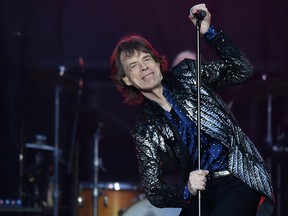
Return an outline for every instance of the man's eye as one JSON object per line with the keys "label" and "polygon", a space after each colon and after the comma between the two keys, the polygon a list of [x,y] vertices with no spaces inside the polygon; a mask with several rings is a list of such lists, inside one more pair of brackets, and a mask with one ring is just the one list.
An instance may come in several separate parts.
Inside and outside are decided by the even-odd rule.
{"label": "man's eye", "polygon": [[137,64],[134,64],[130,66],[130,70],[136,69],[137,68]]}

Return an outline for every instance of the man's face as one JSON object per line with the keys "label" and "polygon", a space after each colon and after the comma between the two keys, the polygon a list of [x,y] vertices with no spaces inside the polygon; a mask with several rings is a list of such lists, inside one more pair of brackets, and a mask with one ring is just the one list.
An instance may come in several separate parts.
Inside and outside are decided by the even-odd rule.
{"label": "man's face", "polygon": [[160,70],[160,64],[154,60],[150,54],[149,53],[139,52],[135,51],[132,56],[128,56],[123,52],[121,53],[120,58],[121,61],[125,71],[125,75],[126,75],[123,79],[126,85],[130,86],[132,85],[138,89],[142,92],[149,92],[160,85],[161,83],[162,78],[162,74]]}

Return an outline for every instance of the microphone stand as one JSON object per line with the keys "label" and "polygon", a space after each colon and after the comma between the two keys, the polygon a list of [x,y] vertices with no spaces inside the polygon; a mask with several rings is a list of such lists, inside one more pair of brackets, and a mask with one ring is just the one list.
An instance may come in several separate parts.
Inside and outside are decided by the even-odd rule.
{"label": "microphone stand", "polygon": [[[201,70],[200,51],[200,31],[201,23],[202,19],[206,16],[206,11],[202,10],[200,14],[196,15],[197,20],[196,23],[196,73],[197,97],[197,134],[198,140],[197,138],[198,144],[198,170],[202,169],[201,168],[201,100],[200,90],[201,84]],[[198,215],[201,216],[201,192],[199,189],[198,194]]]}

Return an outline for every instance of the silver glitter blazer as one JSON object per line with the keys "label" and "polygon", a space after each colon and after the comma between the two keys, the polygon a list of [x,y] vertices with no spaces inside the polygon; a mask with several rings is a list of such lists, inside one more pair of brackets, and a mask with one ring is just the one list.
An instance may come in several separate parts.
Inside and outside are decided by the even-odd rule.
{"label": "silver glitter blazer", "polygon": [[[238,84],[248,79],[253,73],[253,67],[244,55],[221,30],[213,39],[205,41],[213,49],[220,58],[220,60],[202,64],[201,69],[201,77],[202,81],[201,90],[201,129],[211,136],[221,141],[221,143],[229,148],[228,170],[236,177],[240,179],[252,188],[258,191],[270,200],[274,200],[271,180],[269,172],[264,161],[253,143],[241,129],[225,103],[215,91],[221,88]],[[146,100],[136,121],[132,134],[135,141],[141,181],[143,187],[147,198],[152,204],[158,207],[184,207],[188,205],[183,198],[183,194],[184,186],[188,179],[189,173],[198,167],[192,167],[187,154],[188,149],[181,150],[182,141],[178,138],[177,131],[173,130],[161,107],[152,101]],[[164,73],[163,84],[168,88],[171,93],[173,100],[179,104],[184,112],[195,122],[197,118],[197,93],[195,69],[195,61],[191,60],[185,59],[169,71]],[[163,178],[163,171],[162,166],[166,166],[161,159],[162,153],[174,158],[181,164],[183,176],[183,183],[174,185],[166,184]]]}

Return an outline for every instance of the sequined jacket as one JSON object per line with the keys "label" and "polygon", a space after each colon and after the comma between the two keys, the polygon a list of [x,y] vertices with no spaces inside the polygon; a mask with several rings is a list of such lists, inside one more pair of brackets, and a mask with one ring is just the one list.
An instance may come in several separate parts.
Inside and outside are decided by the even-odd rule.
{"label": "sequined jacket", "polygon": [[[235,176],[271,200],[273,200],[273,191],[269,172],[264,161],[253,143],[241,129],[229,109],[225,103],[216,92],[221,88],[238,84],[248,79],[253,73],[253,68],[246,57],[222,31],[220,31],[213,39],[205,41],[213,49],[220,58],[219,61],[215,61],[208,63],[202,63],[201,68],[201,129],[211,136],[221,141],[221,143],[229,148],[228,170]],[[135,141],[141,181],[147,198],[152,204],[158,207],[173,207],[184,208],[188,206],[183,197],[184,186],[188,179],[189,173],[197,167],[190,167],[189,157],[185,148],[181,150],[181,145],[184,145],[171,125],[165,116],[162,108],[157,104],[147,99],[143,105],[142,109],[136,121],[132,135]],[[197,93],[195,67],[195,60],[185,59],[176,66],[167,72],[163,73],[163,83],[172,94],[173,101],[179,104],[184,112],[194,121],[196,121],[197,115]],[[163,173],[162,166],[165,166],[161,160],[160,153],[165,153],[182,164],[183,182],[179,184],[175,185],[166,184],[163,178]]]}

